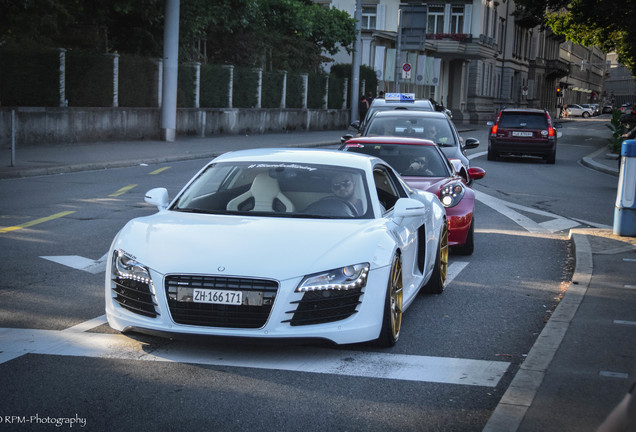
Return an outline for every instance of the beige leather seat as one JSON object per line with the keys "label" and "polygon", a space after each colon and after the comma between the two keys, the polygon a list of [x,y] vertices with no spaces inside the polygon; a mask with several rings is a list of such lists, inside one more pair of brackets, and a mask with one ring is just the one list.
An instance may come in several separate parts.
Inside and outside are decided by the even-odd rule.
{"label": "beige leather seat", "polygon": [[231,200],[226,207],[228,211],[238,211],[242,204],[246,203],[248,200],[253,199],[254,203],[253,208],[248,209],[251,211],[280,212],[280,204],[277,211],[274,206],[277,200],[284,208],[284,212],[290,212],[294,211],[294,205],[280,190],[279,184],[277,180],[272,178],[266,173],[260,173],[254,179],[250,189],[246,192]]}

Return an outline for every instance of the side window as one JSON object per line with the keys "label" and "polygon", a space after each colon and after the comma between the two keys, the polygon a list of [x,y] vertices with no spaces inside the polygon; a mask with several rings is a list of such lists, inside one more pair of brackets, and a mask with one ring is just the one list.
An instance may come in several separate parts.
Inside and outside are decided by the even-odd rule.
{"label": "side window", "polygon": [[382,166],[376,166],[374,170],[374,182],[379,201],[385,211],[388,211],[392,209],[399,198],[406,196],[405,192],[389,170]]}

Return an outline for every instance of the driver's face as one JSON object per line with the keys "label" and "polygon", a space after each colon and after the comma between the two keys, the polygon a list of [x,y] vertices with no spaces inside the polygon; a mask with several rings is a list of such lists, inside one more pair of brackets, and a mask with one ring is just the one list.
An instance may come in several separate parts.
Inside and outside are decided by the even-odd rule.
{"label": "driver's face", "polygon": [[337,175],[332,179],[331,186],[332,191],[337,197],[348,199],[352,197],[354,192],[354,183],[352,177],[348,175]]}

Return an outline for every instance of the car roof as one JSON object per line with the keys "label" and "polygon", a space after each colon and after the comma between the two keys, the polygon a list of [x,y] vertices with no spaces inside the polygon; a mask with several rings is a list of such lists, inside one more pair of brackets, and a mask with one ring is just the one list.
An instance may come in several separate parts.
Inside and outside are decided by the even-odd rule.
{"label": "car roof", "polygon": [[438,147],[433,141],[424,139],[400,137],[386,136],[375,136],[373,137],[361,137],[353,138],[345,142],[345,146],[360,144],[375,144],[380,145],[384,144],[399,145],[412,145],[427,146]]}
{"label": "car roof", "polygon": [[409,101],[389,100],[381,98],[376,98],[371,102],[370,108],[387,107],[403,107],[407,109],[411,109],[416,108],[419,110],[434,111],[434,107],[432,103],[427,99],[418,99]]}
{"label": "car roof", "polygon": [[533,108],[505,108],[501,111],[504,112],[511,112],[530,113],[534,113],[545,114],[546,112],[545,110]]}
{"label": "car roof", "polygon": [[301,163],[340,166],[365,170],[369,170],[372,165],[374,157],[352,153],[341,152],[334,149],[297,149],[275,148],[268,148],[264,149],[257,149],[241,150],[225,153],[212,160],[213,163],[223,162],[257,162],[264,163],[268,162],[285,163]]}
{"label": "car roof", "polygon": [[447,115],[441,112],[433,111],[426,111],[404,110],[392,110],[388,111],[379,111],[375,113],[370,121],[377,118],[390,117],[420,117],[432,118],[449,119]]}

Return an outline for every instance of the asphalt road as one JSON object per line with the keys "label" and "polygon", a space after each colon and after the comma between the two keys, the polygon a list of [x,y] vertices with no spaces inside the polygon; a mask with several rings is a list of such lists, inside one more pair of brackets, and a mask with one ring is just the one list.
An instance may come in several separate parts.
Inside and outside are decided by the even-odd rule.
{"label": "asphalt road", "polygon": [[369,345],[270,344],[201,338],[174,340],[137,334],[119,335],[104,324],[104,256],[115,233],[131,218],[155,211],[143,203],[144,192],[154,187],[167,186],[171,197],[206,162],[202,160],[0,181],[0,226],[9,227],[43,219],[36,225],[0,234],[0,387],[5,395],[0,402],[0,430],[49,430],[69,428],[73,419],[86,430],[144,430],[294,431],[301,430],[366,431],[478,431],[483,428],[558,301],[572,271],[572,258],[565,235],[572,226],[611,226],[617,178],[590,170],[577,163],[580,158],[605,145],[602,122],[591,121],[564,126],[555,166],[532,158],[513,158],[492,162],[486,160],[487,131],[483,126],[462,135],[480,138],[482,145],[471,153],[472,165],[486,169],[486,177],[474,184],[479,200],[476,207],[475,253],[471,256],[451,256],[451,281],[441,296],[421,296],[405,313],[401,338],[395,347],[383,350]]}

